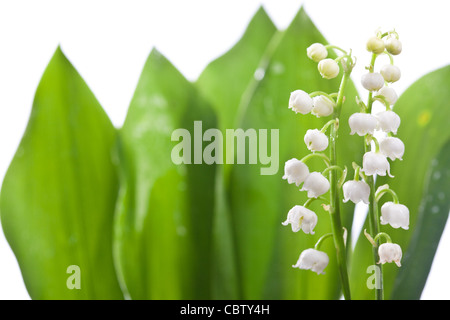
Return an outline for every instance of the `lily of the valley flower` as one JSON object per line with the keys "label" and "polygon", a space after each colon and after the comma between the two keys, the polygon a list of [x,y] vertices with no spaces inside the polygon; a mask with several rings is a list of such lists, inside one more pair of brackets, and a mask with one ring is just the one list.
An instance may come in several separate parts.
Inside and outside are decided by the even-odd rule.
{"label": "lily of the valley flower", "polygon": [[313,44],[307,48],[307,56],[311,59],[316,62],[318,62],[326,58],[328,54],[328,52],[324,45],[319,43],[315,43]]}
{"label": "lily of the valley flower", "polygon": [[296,205],[288,212],[287,219],[281,224],[285,225],[291,224],[292,232],[298,232],[300,229],[304,231],[305,234],[314,234],[313,230],[316,225],[318,220],[317,216],[314,212],[303,206]]}
{"label": "lily of the valley flower", "polygon": [[398,138],[394,137],[386,137],[381,141],[380,145],[380,149],[381,153],[388,157],[392,160],[398,159],[402,160],[403,154],[404,156],[405,147],[404,143]]}
{"label": "lily of the valley flower", "polygon": [[409,227],[409,219],[410,215],[409,210],[405,205],[401,204],[396,204],[392,202],[385,202],[381,208],[381,212],[380,223],[383,225],[390,224],[394,228],[402,228],[408,231]]}
{"label": "lily of the valley flower", "polygon": [[398,267],[402,267],[400,261],[402,257],[402,252],[401,248],[398,244],[392,243],[384,243],[379,246],[378,251],[378,255],[379,253],[380,261],[377,263],[381,263],[383,264],[387,262],[389,263],[394,262],[395,262]]}
{"label": "lily of the valley flower", "polygon": [[368,51],[376,54],[380,54],[384,51],[385,47],[383,40],[375,36],[372,37],[371,36],[367,42],[366,47],[366,48]]}
{"label": "lily of the valley flower", "polygon": [[391,132],[395,134],[396,134],[401,122],[400,117],[394,112],[390,110],[386,111],[384,111],[379,113],[375,115],[378,121],[378,128],[383,131],[386,132]]}
{"label": "lily of the valley flower", "polygon": [[305,250],[301,253],[297,263],[292,267],[306,270],[310,270],[319,274],[323,274],[323,271],[329,263],[329,259],[328,255],[324,252],[314,249],[310,248]]}
{"label": "lily of the valley flower", "polygon": [[328,138],[324,133],[317,129],[308,129],[304,137],[304,141],[307,147],[310,151],[321,151],[325,150],[328,146]]}
{"label": "lily of the valley flower", "polygon": [[380,90],[383,86],[384,84],[384,80],[383,76],[379,73],[371,72],[373,73],[368,73],[364,74],[361,78],[361,83],[364,88],[369,91],[376,91]]}
{"label": "lily of the valley flower", "polygon": [[402,49],[402,45],[401,41],[394,37],[389,37],[386,41],[386,42],[385,46],[387,51],[393,55],[397,55],[401,53]]}
{"label": "lily of the valley flower", "polygon": [[389,64],[385,64],[387,65],[382,66],[380,70],[380,72],[386,82],[390,82],[391,83],[395,82],[399,80],[401,76],[401,72],[399,68],[397,66]]}
{"label": "lily of the valley flower", "polygon": [[350,180],[346,182],[345,182],[343,186],[344,202],[346,202],[349,200],[356,204],[362,201],[366,204],[370,203],[369,202],[370,187],[367,183],[363,181]]}
{"label": "lily of the valley flower", "polygon": [[313,101],[309,94],[302,90],[296,90],[291,93],[289,101],[289,108],[291,109],[296,113],[306,114],[310,112],[313,106]]}
{"label": "lily of the valley flower", "polygon": [[377,93],[377,95],[383,96],[387,102],[391,105],[395,104],[398,98],[398,96],[394,89],[390,87],[384,86],[384,87],[380,89]]}
{"label": "lily of the valley flower", "polygon": [[310,198],[316,198],[322,195],[327,192],[330,188],[330,184],[329,182],[321,173],[317,172],[311,172],[306,178],[304,182],[303,187],[299,190],[302,191],[308,191],[307,196]]}
{"label": "lily of the valley flower", "polygon": [[331,115],[334,111],[335,103],[328,98],[322,95],[320,95],[313,98],[313,107],[311,113],[317,116],[318,117],[323,117]]}
{"label": "lily of the valley flower", "polygon": [[367,175],[376,175],[385,176],[387,172],[387,174],[392,177],[390,173],[390,166],[386,156],[380,153],[369,151],[364,154],[363,159],[363,167],[362,171]]}
{"label": "lily of the valley flower", "polygon": [[349,118],[348,122],[351,130],[350,134],[352,135],[356,133],[361,136],[363,136],[367,134],[373,134],[378,125],[377,120],[375,117],[370,114],[362,113],[353,113]]}
{"label": "lily of the valley flower", "polygon": [[328,59],[324,59],[319,62],[318,67],[319,72],[323,78],[327,79],[331,79],[336,77],[339,73],[339,66],[337,62],[335,60],[327,58]]}
{"label": "lily of the valley flower", "polygon": [[285,162],[284,173],[283,179],[287,180],[289,184],[295,183],[298,187],[302,182],[304,182],[307,177],[309,174],[309,170],[306,164],[299,160],[295,158],[294,158]]}

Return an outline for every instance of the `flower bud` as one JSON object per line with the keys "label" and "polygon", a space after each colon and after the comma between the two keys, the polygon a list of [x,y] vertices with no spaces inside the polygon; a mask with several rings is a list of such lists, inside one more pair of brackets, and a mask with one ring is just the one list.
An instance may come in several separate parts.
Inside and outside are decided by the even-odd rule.
{"label": "flower bud", "polygon": [[282,223],[282,225],[286,226],[291,223],[292,232],[298,232],[300,229],[304,231],[305,234],[314,234],[313,230],[317,223],[318,218],[316,214],[312,211],[308,209],[303,206],[295,205],[288,213],[287,220]]}
{"label": "flower bud", "polygon": [[380,149],[381,153],[388,157],[392,160],[398,159],[402,160],[403,155],[405,150],[405,146],[403,142],[398,138],[394,137],[385,137],[380,143]]}
{"label": "flower bud", "polygon": [[306,164],[297,159],[293,158],[285,162],[284,172],[285,172],[284,176],[281,178],[287,180],[289,184],[295,183],[297,187],[298,186],[303,182],[304,182],[306,178],[309,174],[309,170]]}
{"label": "flower bud", "polygon": [[321,151],[325,150],[328,146],[328,137],[323,133],[317,129],[308,129],[304,137],[304,141],[307,147],[310,151]]}
{"label": "flower bud", "polygon": [[362,171],[367,175],[373,175],[378,174],[376,175],[385,176],[387,172],[390,177],[392,177],[390,173],[390,167],[389,163],[387,159],[383,154],[371,151],[365,153],[363,157],[363,167]]}
{"label": "flower bud", "polygon": [[310,112],[313,106],[313,101],[309,94],[304,91],[300,90],[296,90],[291,93],[289,101],[289,108],[293,110],[296,113],[306,114]]}
{"label": "flower bud", "polygon": [[402,45],[401,41],[394,37],[387,38],[385,46],[387,51],[393,55],[397,55],[401,53],[402,49]]}
{"label": "flower bud", "polygon": [[310,270],[319,274],[323,274],[323,271],[329,263],[329,259],[328,255],[324,252],[320,251],[310,248],[305,250],[301,253],[299,258],[297,262],[293,267],[305,270]]}
{"label": "flower bud", "polygon": [[409,219],[410,215],[409,210],[405,205],[400,204],[396,204],[392,202],[387,202],[382,205],[381,210],[380,224],[384,225],[389,224],[394,228],[402,228],[408,231],[409,227]]}
{"label": "flower bud", "polygon": [[367,41],[366,47],[368,51],[376,54],[380,54],[384,52],[385,46],[383,40],[375,36],[369,38],[368,43]]}
{"label": "flower bud", "polygon": [[323,117],[331,115],[334,111],[335,103],[328,98],[322,95],[320,95],[313,98],[313,107],[311,113],[317,116],[318,117]]}
{"label": "flower bud", "polygon": [[395,262],[398,267],[402,267],[400,261],[402,257],[402,252],[401,248],[398,244],[392,243],[384,243],[379,246],[378,250],[378,254],[381,260],[377,263],[381,263],[383,264],[387,262],[389,263],[391,262]]}
{"label": "flower bud", "polygon": [[399,68],[397,66],[389,64],[384,64],[380,70],[380,72],[386,82],[390,82],[391,83],[395,82],[399,80],[401,76],[401,72]]}
{"label": "flower bud", "polygon": [[316,62],[318,62],[326,58],[328,54],[328,52],[324,45],[319,43],[315,43],[313,44],[307,48],[307,56],[312,60]]}
{"label": "flower bud", "polygon": [[398,96],[393,88],[385,86],[384,85],[377,93],[377,95],[383,96],[385,99],[389,104],[389,105],[393,105],[398,100]]}
{"label": "flower bud", "polygon": [[326,79],[331,79],[336,77],[339,73],[339,66],[338,64],[335,60],[327,58],[329,59],[324,59],[320,61],[318,65],[318,69],[322,77]]}
{"label": "flower bud", "polygon": [[388,133],[389,132],[396,134],[401,121],[399,116],[394,112],[390,110],[386,111],[384,111],[379,113],[375,115],[378,121],[378,129]]}
{"label": "flower bud", "polygon": [[361,78],[361,83],[364,88],[369,91],[376,91],[380,89],[384,86],[384,80],[383,76],[379,73],[365,73]]}
{"label": "flower bud", "polygon": [[377,120],[373,115],[364,113],[353,113],[349,118],[349,125],[351,130],[350,135],[352,135],[356,133],[360,136],[365,136],[363,135],[369,134],[373,135],[375,130],[377,126],[378,125]]}
{"label": "flower bud", "polygon": [[329,182],[321,173],[317,172],[311,172],[306,178],[304,182],[303,187],[299,190],[302,191],[308,191],[307,196],[310,198],[316,198],[327,192],[330,188],[330,184]]}
{"label": "flower bud", "polygon": [[348,202],[346,201],[350,200],[355,204],[361,201],[368,205],[369,201],[370,188],[367,183],[363,181],[350,180],[346,182],[345,182],[343,186],[343,190],[344,198],[343,202]]}

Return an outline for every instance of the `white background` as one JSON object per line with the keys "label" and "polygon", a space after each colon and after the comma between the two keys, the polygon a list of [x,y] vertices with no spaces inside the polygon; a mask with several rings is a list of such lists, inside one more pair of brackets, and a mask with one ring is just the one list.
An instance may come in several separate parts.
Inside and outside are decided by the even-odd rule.
{"label": "white background", "polygon": [[[450,64],[449,44],[450,20],[448,16],[450,6],[448,1],[363,1],[359,0],[347,1],[296,1],[278,0],[176,1],[172,0],[156,1],[7,1],[1,0],[0,5],[0,181],[4,175],[25,129],[38,81],[58,44],[83,77],[117,127],[121,126],[144,63],[154,45],[190,80],[195,80],[209,62],[228,50],[240,37],[251,18],[261,4],[279,29],[286,29],[302,4],[316,25],[330,42],[344,48],[352,48],[359,62],[353,76],[358,87],[360,74],[370,57],[364,49],[365,41],[377,28],[397,30],[403,43],[403,53],[395,59],[402,72],[402,79],[394,85],[399,95],[413,82],[423,75],[437,68]],[[450,277],[448,272],[450,245],[450,231],[447,223],[422,299],[450,299]],[[14,256],[0,230],[0,299],[29,299]]]}

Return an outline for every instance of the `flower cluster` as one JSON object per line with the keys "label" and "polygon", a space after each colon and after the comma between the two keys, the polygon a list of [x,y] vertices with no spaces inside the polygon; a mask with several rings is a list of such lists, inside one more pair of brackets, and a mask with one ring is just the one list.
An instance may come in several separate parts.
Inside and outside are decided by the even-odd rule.
{"label": "flower cluster", "polygon": [[[369,71],[361,77],[361,85],[370,92],[367,105],[357,99],[360,109],[360,113],[355,113],[349,117],[350,134],[363,136],[366,150],[362,160],[362,168],[354,163],[355,173],[354,180],[348,181],[343,185],[344,201],[350,201],[357,203],[361,201],[367,204],[374,202],[376,206],[369,207],[378,221],[383,225],[389,224],[393,228],[409,229],[409,211],[407,207],[398,203],[398,199],[394,191],[387,185],[381,187],[377,190],[373,199],[369,199],[371,188],[375,188],[375,176],[392,176],[390,172],[390,165],[389,161],[402,160],[405,150],[405,145],[396,135],[401,122],[399,116],[391,109],[399,97],[391,85],[401,78],[401,71],[394,63],[394,56],[400,54],[402,50],[402,45],[395,31],[384,33],[379,32],[368,40],[366,48],[372,55],[371,64],[365,68]],[[395,262],[399,267],[402,253],[399,245],[390,243],[390,238],[387,237],[388,242],[380,245],[378,251],[380,259],[378,263]],[[390,193],[395,201],[384,203],[381,209],[381,218],[377,214],[377,207],[380,197],[385,193]],[[374,68],[376,59],[381,55],[388,55],[390,63],[383,65],[377,73]],[[376,114],[372,114],[372,106],[375,101],[379,101],[385,106],[385,110]],[[381,136],[380,142],[374,135]],[[361,176],[363,180],[359,180]]]}
{"label": "flower cluster", "polygon": [[[335,46],[315,43],[307,48],[307,56],[318,64],[318,70],[323,79],[333,79],[343,71],[339,92],[327,93],[320,91],[309,93],[302,90],[296,90],[291,93],[288,106],[297,114],[306,115],[310,113],[317,117],[328,117],[332,118],[320,129],[316,128],[307,130],[303,140],[310,153],[300,160],[293,158],[285,162],[283,179],[307,192],[308,200],[302,205],[296,205],[287,213],[287,219],[281,223],[285,226],[290,225],[293,232],[302,230],[305,234],[312,235],[318,222],[318,215],[307,207],[316,199],[323,201],[322,207],[330,213],[333,233],[326,234],[319,238],[315,246],[302,251],[297,262],[293,267],[312,271],[321,274],[329,263],[328,253],[318,250],[324,239],[333,236],[342,283],[343,293],[347,299],[350,295],[346,265],[345,241],[346,233],[340,222],[340,188],[342,188],[343,202],[363,203],[369,205],[369,218],[376,226],[370,228],[374,238],[365,231],[366,236],[373,245],[378,247],[379,263],[393,262],[401,266],[402,251],[400,246],[392,242],[388,234],[379,231],[379,225],[389,225],[393,228],[409,229],[409,209],[399,202],[396,194],[387,184],[376,189],[376,176],[392,176],[390,170],[390,161],[402,160],[405,150],[405,144],[396,136],[401,122],[400,117],[392,109],[398,98],[397,94],[392,85],[400,79],[401,75],[400,69],[394,64],[394,57],[402,52],[402,45],[396,32],[392,31],[384,33],[379,32],[367,41],[367,50],[372,53],[371,63],[361,78],[361,84],[368,92],[368,100],[367,104],[356,98],[360,111],[349,116],[350,135],[358,135],[364,138],[365,153],[362,159],[362,166],[353,161],[354,175],[353,179],[346,181],[347,168],[341,168],[336,161],[336,142],[338,135],[340,111],[345,100],[343,95],[346,83],[354,66],[354,59],[349,52]],[[305,162],[314,157],[322,158],[326,167],[322,172],[311,171]],[[387,56],[390,63],[384,65],[376,72],[374,63],[381,54]],[[383,203],[380,216],[378,213],[378,204],[382,195],[389,193],[394,200]],[[372,106],[375,101],[380,102],[385,108],[382,112],[372,113]],[[329,49],[342,53],[336,59],[329,58]],[[381,236],[387,241],[382,244],[378,243]],[[323,197],[328,191],[330,195],[329,200]],[[330,150],[329,157],[322,152]]]}
{"label": "flower cluster", "polygon": [[[327,93],[319,91],[308,93],[302,90],[296,90],[291,93],[289,100],[289,108],[295,112],[305,115],[310,113],[317,117],[334,117],[320,129],[308,129],[304,137],[304,142],[306,146],[312,153],[299,160],[295,158],[286,161],[283,178],[290,184],[301,185],[300,191],[306,191],[308,199],[304,205],[296,205],[288,212],[287,219],[282,224],[286,226],[290,224],[293,232],[297,232],[301,230],[306,234],[314,234],[314,229],[318,220],[316,213],[308,208],[309,204],[316,199],[324,200],[322,196],[330,190],[330,181],[326,178],[326,173],[333,170],[343,170],[332,164],[329,158],[323,153],[329,146],[330,138],[326,133],[330,126],[338,127],[337,111],[339,100],[339,93]],[[342,60],[343,67],[348,69],[353,67],[353,62],[350,55],[346,51],[334,46],[326,46],[320,43],[316,43],[307,48],[307,56],[312,60],[318,63],[318,71],[323,78],[330,79],[337,77],[340,72],[339,62]],[[298,262],[292,267],[303,269],[308,269],[320,275],[328,264],[329,259],[326,253],[318,250],[320,242],[331,234],[326,234],[320,238],[315,247],[304,250],[300,255]],[[313,157],[319,157],[324,160],[326,167],[322,172],[311,172],[305,162]],[[328,58],[328,49],[337,49],[345,54],[335,59]]]}

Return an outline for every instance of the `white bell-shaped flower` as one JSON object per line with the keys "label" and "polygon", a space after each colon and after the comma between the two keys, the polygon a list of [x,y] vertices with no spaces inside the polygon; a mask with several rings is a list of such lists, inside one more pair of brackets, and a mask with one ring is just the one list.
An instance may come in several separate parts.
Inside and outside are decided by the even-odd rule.
{"label": "white bell-shaped flower", "polygon": [[316,62],[318,62],[326,58],[328,54],[328,52],[324,45],[320,43],[314,43],[307,48],[307,56],[311,59]]}
{"label": "white bell-shaped flower", "polygon": [[385,176],[387,172],[387,174],[391,177],[390,170],[390,166],[388,161],[385,155],[371,151],[365,153],[363,157],[363,167],[362,171],[367,175],[373,175],[378,174],[376,175]]}
{"label": "white bell-shaped flower", "polygon": [[327,58],[328,59],[324,59],[319,62],[318,67],[319,72],[323,78],[327,79],[331,79],[336,77],[339,73],[339,66],[337,62],[335,60]]}
{"label": "white bell-shaped flower", "polygon": [[386,41],[385,46],[387,51],[393,55],[397,55],[401,53],[402,49],[402,45],[401,41],[394,37],[389,37]]}
{"label": "white bell-shaped flower", "polygon": [[362,201],[366,204],[370,203],[369,202],[370,187],[367,183],[363,181],[350,180],[346,182],[345,182],[343,186],[344,202],[346,202],[349,200],[356,204]]}
{"label": "white bell-shaped flower", "polygon": [[403,142],[398,138],[394,137],[385,137],[380,143],[380,152],[392,160],[398,159],[402,160],[405,150],[405,146]]}
{"label": "white bell-shaped flower", "polygon": [[369,134],[373,135],[375,130],[376,129],[378,124],[376,119],[373,115],[365,113],[353,113],[349,118],[348,122],[351,130],[350,134],[352,135],[356,133],[360,136],[365,136],[363,135]]}
{"label": "white bell-shaped flower", "polygon": [[330,188],[330,184],[329,182],[321,173],[317,172],[311,172],[306,178],[304,182],[303,187],[299,190],[302,191],[308,191],[307,196],[310,198],[316,198],[327,192]]}
{"label": "white bell-shaped flower", "polygon": [[361,83],[364,88],[369,91],[377,91],[382,88],[384,84],[384,80],[383,76],[379,73],[378,73],[372,72],[374,73],[368,73],[364,74],[361,78]]}
{"label": "white bell-shaped flower", "polygon": [[366,44],[366,49],[370,52],[377,54],[381,54],[384,50],[385,49],[385,45],[383,40],[375,36],[373,36],[369,38]]}
{"label": "white bell-shaped flower", "polygon": [[282,224],[286,226],[291,223],[292,232],[298,232],[299,230],[303,230],[305,234],[314,234],[313,230],[316,225],[318,220],[317,216],[314,212],[303,206],[296,205],[288,212],[287,219]]}
{"label": "white bell-shaped flower", "polygon": [[306,164],[299,160],[295,158],[294,158],[285,162],[284,172],[284,176],[281,178],[287,180],[289,184],[295,183],[298,187],[302,182],[304,182],[306,178],[309,174],[309,170]]}
{"label": "white bell-shaped flower", "polygon": [[390,87],[384,86],[384,87],[380,89],[377,93],[377,95],[383,96],[385,99],[389,104],[389,105],[393,105],[398,100],[398,96],[394,89]]}
{"label": "white bell-shaped flower", "polygon": [[335,103],[328,98],[322,95],[320,95],[313,98],[313,107],[311,112],[312,114],[317,116],[318,117],[323,117],[331,115],[334,111]]}
{"label": "white bell-shaped flower", "polygon": [[383,111],[375,115],[378,121],[378,129],[379,129],[385,132],[391,132],[395,134],[396,134],[401,122],[400,117],[394,112],[390,110],[386,111]]}
{"label": "white bell-shaped flower", "polygon": [[329,262],[329,258],[326,253],[315,249],[310,248],[305,250],[301,253],[297,263],[292,267],[306,270],[310,270],[319,274],[324,274],[323,270],[325,269]]}
{"label": "white bell-shaped flower", "polygon": [[378,254],[381,260],[377,263],[381,263],[383,264],[387,262],[389,263],[394,262],[395,262],[398,267],[402,267],[400,261],[402,257],[402,252],[401,248],[398,244],[392,243],[384,243],[379,246],[378,250]]}
{"label": "white bell-shaped flower", "polygon": [[395,82],[399,80],[401,76],[401,72],[399,68],[397,66],[389,64],[388,64],[381,66],[380,72],[386,82],[390,82],[391,83]]}
{"label": "white bell-shaped flower", "polygon": [[387,202],[382,205],[381,210],[380,224],[384,225],[389,224],[394,228],[402,228],[408,231],[409,227],[409,220],[410,216],[409,209],[405,205],[401,204],[396,204],[392,202]]}
{"label": "white bell-shaped flower", "polygon": [[325,150],[328,146],[328,137],[318,129],[308,129],[304,137],[304,141],[307,147],[310,151],[321,151]]}
{"label": "white bell-shaped flower", "polygon": [[313,106],[313,101],[309,94],[302,90],[296,90],[291,93],[289,101],[289,108],[291,109],[296,113],[306,114],[310,112]]}

